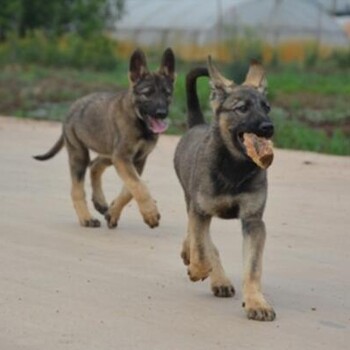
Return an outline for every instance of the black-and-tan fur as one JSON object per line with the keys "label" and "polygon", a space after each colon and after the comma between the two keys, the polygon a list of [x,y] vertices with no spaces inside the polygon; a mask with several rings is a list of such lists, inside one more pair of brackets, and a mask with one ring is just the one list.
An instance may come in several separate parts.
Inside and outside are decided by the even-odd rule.
{"label": "black-and-tan fur", "polygon": [[[181,255],[185,264],[188,265],[188,275],[192,281],[203,280],[210,276],[212,292],[219,297],[229,297],[234,295],[235,291],[221,264],[219,254],[210,237],[209,228],[212,217],[241,220],[243,235],[244,274],[243,285],[243,304],[249,319],[272,321],[275,317],[275,313],[264,297],[261,290],[262,257],[266,233],[264,223],[262,219],[267,195],[267,180],[266,171],[261,169],[247,156],[243,142],[243,132],[254,133],[261,137],[270,138],[273,133],[273,126],[268,115],[270,108],[265,95],[266,81],[264,71],[259,63],[252,63],[244,83],[239,86],[222,76],[209,59],[207,68],[198,68],[191,71],[187,77],[188,131],[181,139],[177,147],[174,160],[176,172],[184,191],[188,215],[188,229]],[[196,78],[209,75],[212,90],[210,100],[214,115],[211,125],[205,123],[198,101],[196,90]]]}
{"label": "black-and-tan fur", "polygon": [[[175,58],[171,49],[166,49],[163,54],[160,69],[156,72],[150,72],[147,67],[145,55],[141,50],[136,50],[130,58],[129,73],[130,86],[127,90],[115,93],[93,93],[78,100],[73,104],[63,125],[63,131],[61,136],[54,146],[46,154],[34,157],[39,160],[46,160],[54,156],[65,145],[68,152],[72,185],[71,194],[74,206],[81,225],[91,227],[99,227],[101,223],[90,214],[85,198],[84,185],[84,179],[87,168],[91,163],[92,200],[96,209],[104,215],[110,228],[117,226],[122,209],[134,197],[145,222],[152,228],[158,226],[160,217],[157,207],[145,184],[140,178],[147,158],[155,146],[158,139],[158,133],[154,131],[154,124],[164,124],[172,97],[175,72]],[[110,165],[114,165],[124,185],[118,197],[108,207],[101,185],[101,177],[105,169]],[[95,152],[99,155],[90,163],[89,149]]]}

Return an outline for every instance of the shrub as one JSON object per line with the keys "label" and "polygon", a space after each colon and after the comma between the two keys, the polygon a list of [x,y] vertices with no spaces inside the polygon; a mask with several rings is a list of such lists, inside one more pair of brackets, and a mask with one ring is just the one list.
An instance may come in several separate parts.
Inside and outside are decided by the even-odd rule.
{"label": "shrub", "polygon": [[38,64],[43,66],[58,67],[87,68],[98,70],[110,70],[115,68],[117,59],[115,52],[116,44],[113,40],[101,35],[92,36],[85,39],[75,34],[68,34],[62,37],[48,36],[39,31],[20,40],[16,35],[11,35],[8,40],[0,45],[0,65],[13,64]]}
{"label": "shrub", "polygon": [[331,61],[335,62],[338,67],[342,69],[350,69],[350,48],[346,49],[348,50],[335,50],[332,54],[330,58]]}

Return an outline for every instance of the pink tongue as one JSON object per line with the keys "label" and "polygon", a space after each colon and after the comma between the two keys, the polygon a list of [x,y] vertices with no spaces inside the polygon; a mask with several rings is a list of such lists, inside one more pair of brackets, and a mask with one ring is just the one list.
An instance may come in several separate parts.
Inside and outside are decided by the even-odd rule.
{"label": "pink tongue", "polygon": [[161,133],[165,131],[167,129],[168,125],[167,121],[164,120],[151,117],[149,117],[149,126],[151,130],[155,133]]}

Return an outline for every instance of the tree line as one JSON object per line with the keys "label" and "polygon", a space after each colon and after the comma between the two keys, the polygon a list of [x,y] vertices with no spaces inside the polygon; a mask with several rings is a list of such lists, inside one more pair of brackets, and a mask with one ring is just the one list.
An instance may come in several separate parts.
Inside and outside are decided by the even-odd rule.
{"label": "tree line", "polygon": [[23,38],[35,31],[40,29],[48,35],[59,36],[68,32],[73,32],[83,37],[102,32],[104,29],[109,28],[121,17],[124,9],[124,0],[0,0],[0,41],[5,41],[11,33]]}

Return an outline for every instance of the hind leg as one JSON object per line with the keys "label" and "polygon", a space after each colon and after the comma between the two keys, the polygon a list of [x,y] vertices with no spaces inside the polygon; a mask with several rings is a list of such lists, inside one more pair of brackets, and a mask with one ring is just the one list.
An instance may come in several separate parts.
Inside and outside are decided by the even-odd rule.
{"label": "hind leg", "polygon": [[[117,226],[121,213],[124,207],[130,202],[133,197],[132,195],[125,185],[124,185],[122,189],[117,198],[113,200],[109,209],[105,214],[105,218],[107,222],[109,228],[113,228]],[[141,176],[146,162],[146,158],[134,161],[134,163],[137,173]]]}
{"label": "hind leg", "polygon": [[102,184],[101,179],[103,173],[108,166],[113,165],[110,159],[98,156],[91,162],[90,173],[91,182],[92,190],[92,201],[96,210],[104,215],[108,209],[108,205],[105,198],[102,188]]}
{"label": "hind leg", "polygon": [[68,152],[71,177],[72,182],[71,193],[73,204],[81,225],[87,227],[100,227],[100,222],[92,217],[88,209],[85,197],[84,184],[86,170],[88,166],[89,162],[89,154],[88,150],[80,144],[76,143],[72,144],[66,140],[66,145]]}

